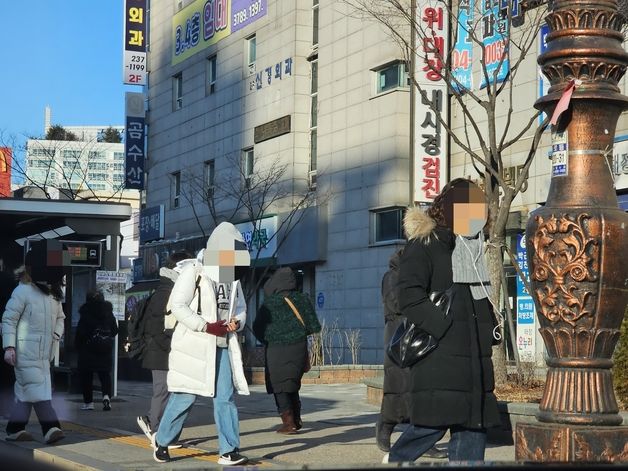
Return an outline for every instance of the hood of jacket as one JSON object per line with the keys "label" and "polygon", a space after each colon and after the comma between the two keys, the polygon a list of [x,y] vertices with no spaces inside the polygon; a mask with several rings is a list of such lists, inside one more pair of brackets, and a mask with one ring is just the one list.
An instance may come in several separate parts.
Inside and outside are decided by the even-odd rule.
{"label": "hood of jacket", "polygon": [[423,210],[417,207],[412,207],[407,210],[403,221],[404,231],[407,239],[410,240],[416,239],[423,240],[428,240],[430,236],[436,227],[436,222]]}
{"label": "hood of jacket", "polygon": [[268,296],[279,293],[292,291],[296,289],[296,277],[294,271],[289,267],[282,267],[277,270],[264,285],[264,294]]}
{"label": "hood of jacket", "polygon": [[179,271],[165,267],[161,267],[159,270],[159,275],[160,277],[164,277],[169,279],[174,283],[179,275]]}
{"label": "hood of jacket", "polygon": [[449,228],[437,225],[435,221],[424,211],[418,208],[414,207],[407,210],[403,222],[406,238],[410,241],[415,239],[426,243],[430,242],[432,236],[452,249],[455,245],[455,237],[453,233]]}
{"label": "hood of jacket", "polygon": [[[246,244],[242,235],[234,225],[228,222],[222,222],[214,229],[208,239],[203,256],[203,264],[209,266],[214,264],[207,260],[207,253],[210,251],[233,250],[237,250],[238,254],[235,265],[242,266],[248,266],[250,263],[250,256]],[[242,258],[246,258],[246,264]]]}

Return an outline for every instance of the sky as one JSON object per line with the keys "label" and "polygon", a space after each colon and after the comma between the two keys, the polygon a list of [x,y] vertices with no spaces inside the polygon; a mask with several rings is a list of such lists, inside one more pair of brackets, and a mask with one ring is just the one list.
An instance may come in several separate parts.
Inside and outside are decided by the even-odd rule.
{"label": "sky", "polygon": [[68,126],[87,125],[124,125],[124,92],[129,91],[142,92],[142,87],[124,85],[122,73],[123,13],[124,0],[0,0],[0,60],[3,70],[0,74],[0,146],[13,139],[23,143],[28,136],[44,136],[44,107],[50,105],[52,113],[52,123]]}

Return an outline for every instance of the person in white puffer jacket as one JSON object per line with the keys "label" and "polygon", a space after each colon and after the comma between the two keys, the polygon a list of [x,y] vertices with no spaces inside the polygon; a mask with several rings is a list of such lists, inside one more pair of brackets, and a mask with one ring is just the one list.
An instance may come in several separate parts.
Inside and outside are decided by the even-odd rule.
{"label": "person in white puffer jacket", "polygon": [[61,268],[50,268],[33,266],[37,261],[30,251],[26,258],[26,266],[21,275],[20,282],[13,292],[6,306],[2,319],[2,332],[5,362],[14,366],[16,379],[14,390],[15,394],[15,403],[6,427],[7,440],[13,441],[34,439],[26,429],[32,407],[35,409],[46,443],[52,443],[64,438],[59,421],[51,403],[52,395],[50,364],[58,347],[58,343],[64,331],[64,321],[65,317],[60,300],[63,296],[61,285],[63,274]]}
{"label": "person in white puffer jacket", "polygon": [[177,279],[170,295],[169,304],[177,323],[172,337],[167,380],[170,395],[154,440],[154,459],[158,462],[170,461],[168,446],[176,443],[188,415],[198,395],[212,398],[219,446],[219,464],[232,465],[241,464],[249,460],[239,453],[239,422],[238,413],[233,397],[234,389],[238,394],[249,395],[249,390],[244,373],[240,348],[236,332],[243,329],[246,321],[246,303],[240,283],[235,274],[236,266],[245,267],[250,265],[250,256],[242,236],[232,223],[223,222],[210,234],[201,262],[184,268]]}

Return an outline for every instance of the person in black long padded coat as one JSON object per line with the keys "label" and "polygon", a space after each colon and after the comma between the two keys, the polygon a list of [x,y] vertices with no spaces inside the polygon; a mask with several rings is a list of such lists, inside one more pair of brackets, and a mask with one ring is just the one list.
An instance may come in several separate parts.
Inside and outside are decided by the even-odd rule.
{"label": "person in black long padded coat", "polygon": [[175,321],[173,315],[169,315],[168,301],[175,282],[183,266],[188,263],[194,263],[193,255],[185,250],[171,254],[168,258],[165,266],[160,268],[159,273],[160,278],[158,286],[149,301],[144,318],[144,333],[145,349],[142,359],[142,367],[151,370],[153,389],[149,414],[136,417],[137,423],[148,439],[152,441],[152,435],[157,431],[169,397],[167,382],[168,366],[168,360]]}
{"label": "person in black long padded coat", "polygon": [[[300,394],[301,380],[306,367],[308,353],[307,336],[321,331],[321,327],[310,299],[306,294],[297,291],[296,276],[291,268],[284,267],[278,269],[264,285],[265,300],[254,320],[253,329],[255,335],[265,346],[265,379],[267,392],[274,395],[277,408],[282,420],[282,425],[276,432],[283,434],[293,434],[302,428]],[[291,302],[301,317],[300,321],[290,306]]]}
{"label": "person in black long padded coat", "polygon": [[[397,424],[408,423],[408,414],[404,396],[406,384],[409,379],[409,370],[397,366],[388,356],[384,354],[384,366],[383,395],[380,413],[376,425],[376,442],[379,449],[386,452],[390,451],[390,445],[391,435]],[[381,290],[384,309],[384,346],[386,347],[397,329],[404,319],[400,314],[398,295],[399,262],[403,249],[397,249],[389,259],[389,270],[383,275]],[[442,459],[447,457],[447,452],[434,447],[425,452],[423,456]]]}
{"label": "person in black long padded coat", "polygon": [[[444,187],[426,213],[415,207],[408,210],[404,218],[404,228],[408,241],[400,260],[399,288],[399,302],[402,315],[438,339],[438,347],[410,368],[410,380],[406,391],[410,424],[392,447],[388,458],[389,462],[414,461],[441,439],[449,429],[450,435],[448,450],[450,462],[471,461],[484,461],[487,428],[501,424],[494,392],[494,381],[492,360],[493,320],[488,294],[491,289],[483,256],[482,230],[486,222],[487,206],[483,191],[469,180],[457,179]],[[443,291],[453,286],[451,308],[447,316],[430,300],[429,294],[434,291]]]}
{"label": "person in black long padded coat", "polygon": [[79,309],[80,317],[75,336],[75,344],[78,354],[78,367],[84,403],[80,410],[93,410],[93,374],[97,373],[101,386],[103,410],[107,411],[111,410],[112,381],[111,374],[113,359],[114,338],[118,332],[118,325],[113,313],[113,308],[111,303],[105,300],[102,292],[89,292],[86,297],[86,301]]}

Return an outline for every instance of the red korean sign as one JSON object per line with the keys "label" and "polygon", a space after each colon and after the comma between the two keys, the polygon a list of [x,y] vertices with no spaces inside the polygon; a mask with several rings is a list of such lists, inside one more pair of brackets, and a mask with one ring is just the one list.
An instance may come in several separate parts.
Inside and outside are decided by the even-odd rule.
{"label": "red korean sign", "polygon": [[448,91],[443,77],[448,47],[449,16],[446,7],[439,1],[419,1],[416,10],[416,25],[415,38],[416,50],[414,75],[419,87],[415,94],[414,105],[414,184],[413,193],[415,202],[432,202],[447,180],[448,154],[448,141],[446,131],[441,124],[448,121]]}

